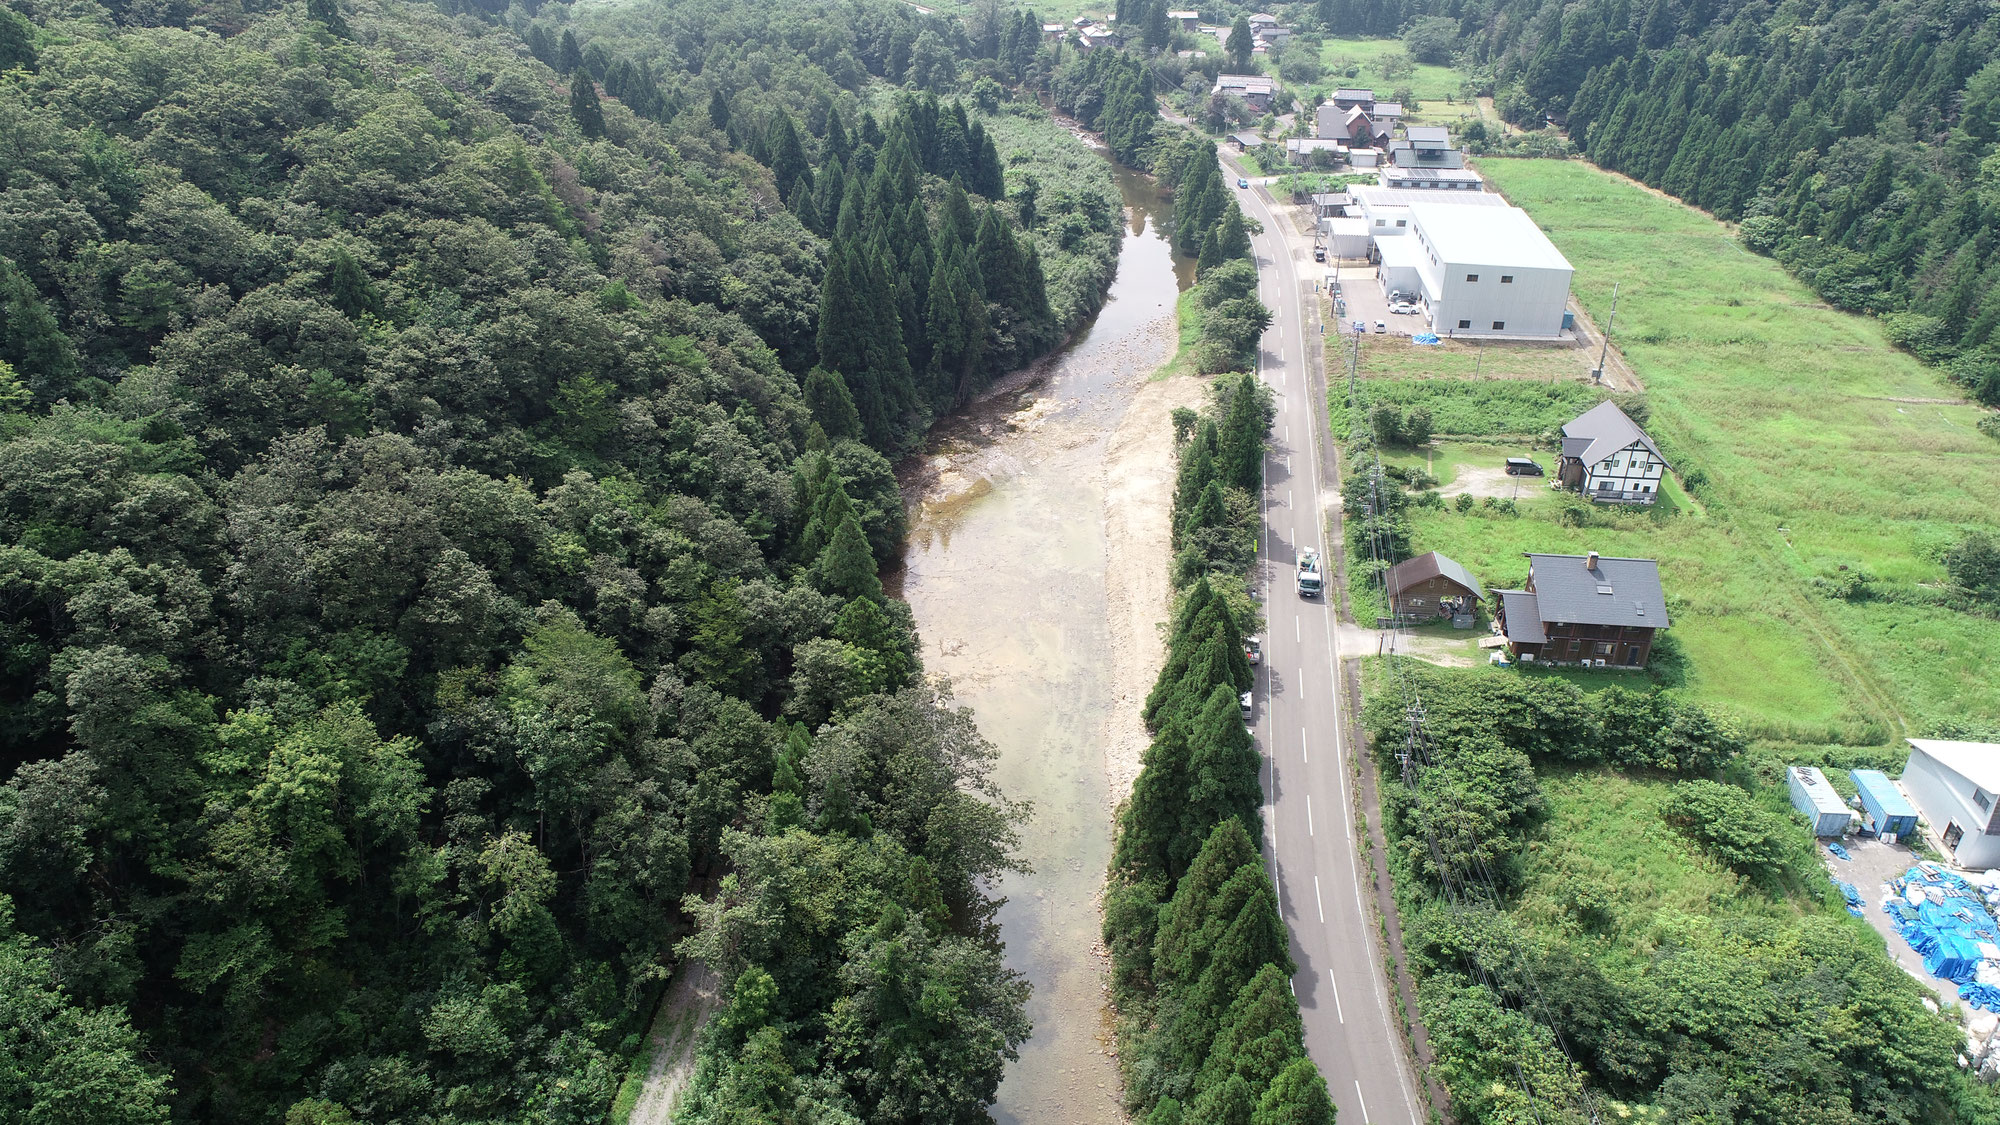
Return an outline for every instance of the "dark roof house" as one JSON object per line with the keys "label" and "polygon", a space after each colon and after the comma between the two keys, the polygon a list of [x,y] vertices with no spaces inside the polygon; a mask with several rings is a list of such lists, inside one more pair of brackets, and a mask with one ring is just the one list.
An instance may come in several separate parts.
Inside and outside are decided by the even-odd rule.
{"label": "dark roof house", "polygon": [[1645,665],[1656,633],[1670,626],[1656,561],[1647,559],[1604,557],[1592,551],[1586,555],[1529,554],[1529,576],[1524,590],[1499,592],[1498,619],[1509,650],[1521,660],[1635,668]]}
{"label": "dark roof house", "polygon": [[1612,401],[1606,400],[1562,427],[1561,458],[1557,474],[1559,482],[1596,501],[1652,504],[1668,467],[1657,445]]}
{"label": "dark roof house", "polygon": [[1455,560],[1437,552],[1431,552],[1397,563],[1383,575],[1392,614],[1407,618],[1453,617],[1472,614],[1473,602],[1486,600],[1486,592],[1474,576]]}

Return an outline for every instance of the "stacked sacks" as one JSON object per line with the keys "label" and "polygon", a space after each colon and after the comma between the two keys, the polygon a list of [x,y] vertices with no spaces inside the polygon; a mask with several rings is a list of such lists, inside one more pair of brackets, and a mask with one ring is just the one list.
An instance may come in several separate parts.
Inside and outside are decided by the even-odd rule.
{"label": "stacked sacks", "polygon": [[1905,876],[1890,883],[1891,890],[1901,897],[1884,903],[1909,946],[1923,958],[1926,970],[1935,976],[1965,986],[1975,985],[1983,961],[2000,958],[2000,929],[1987,909],[1981,893],[1960,877],[1927,860],[1909,869]]}

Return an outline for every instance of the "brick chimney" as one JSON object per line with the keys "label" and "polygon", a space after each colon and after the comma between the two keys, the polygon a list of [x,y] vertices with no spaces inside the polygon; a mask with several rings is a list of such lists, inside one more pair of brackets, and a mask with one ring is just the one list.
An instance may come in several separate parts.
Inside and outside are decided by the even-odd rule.
{"label": "brick chimney", "polygon": [[1595,572],[1599,567],[1599,563],[1600,555],[1593,550],[1588,553],[1586,561],[1586,569]]}

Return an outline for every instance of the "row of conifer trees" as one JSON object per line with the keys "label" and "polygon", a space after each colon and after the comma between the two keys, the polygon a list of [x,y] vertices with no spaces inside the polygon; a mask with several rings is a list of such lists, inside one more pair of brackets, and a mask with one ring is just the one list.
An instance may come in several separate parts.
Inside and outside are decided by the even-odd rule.
{"label": "row of conifer trees", "polygon": [[1114,962],[1114,989],[1123,1022],[1128,1100],[1147,1125],[1203,1122],[1236,1125],[1331,1125],[1336,1115],[1320,1074],[1304,1052],[1301,1018],[1288,981],[1295,969],[1273,886],[1255,841],[1262,837],[1260,758],[1240,714],[1238,696],[1254,684],[1243,636],[1256,611],[1240,590],[1243,572],[1254,558],[1256,505],[1270,415],[1269,394],[1251,374],[1223,378],[1206,415],[1176,412],[1179,465],[1173,517],[1178,596],[1165,663],[1142,713],[1154,736],[1120,820],[1106,900],[1105,934]]}

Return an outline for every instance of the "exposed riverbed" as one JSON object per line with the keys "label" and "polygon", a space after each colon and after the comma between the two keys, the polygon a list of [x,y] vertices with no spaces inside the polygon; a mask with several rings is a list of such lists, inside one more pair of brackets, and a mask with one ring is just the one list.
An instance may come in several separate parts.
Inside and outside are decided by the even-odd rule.
{"label": "exposed riverbed", "polygon": [[1166,520],[1173,466],[1168,411],[1199,397],[1195,379],[1148,381],[1176,346],[1175,303],[1191,279],[1191,264],[1173,254],[1161,225],[1169,209],[1150,180],[1118,169],[1127,218],[1118,271],[1103,310],[1069,347],[935,431],[929,445],[901,469],[912,518],[899,591],[914,611],[929,671],[947,676],[1000,754],[995,778],[1010,796],[1034,802],[1021,849],[1035,873],[1009,878],[994,890],[1007,898],[998,915],[1010,965],[1025,974],[1034,987],[1027,1010],[1035,1029],[1003,1083],[993,1117],[1004,1125],[1090,1125],[1122,1121],[1098,905],[1111,843],[1112,811],[1130,784],[1145,739],[1136,714],[1158,665],[1167,588]]}

